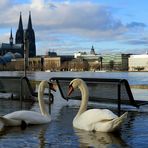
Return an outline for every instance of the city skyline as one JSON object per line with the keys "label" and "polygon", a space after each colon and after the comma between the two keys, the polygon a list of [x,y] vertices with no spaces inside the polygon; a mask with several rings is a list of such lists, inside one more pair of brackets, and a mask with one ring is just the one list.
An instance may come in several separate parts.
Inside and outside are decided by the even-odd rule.
{"label": "city skyline", "polygon": [[13,36],[14,38],[18,25],[20,11],[22,14],[22,18],[25,29],[27,27],[27,23],[29,11],[31,10],[33,27],[35,32],[36,40],[36,49],[37,55],[44,55],[49,49],[58,53],[59,54],[72,54],[76,52],[83,51],[90,52],[92,45],[94,46],[96,53],[120,53],[118,52],[127,53],[143,53],[147,50],[148,40],[148,23],[146,15],[148,1],[144,0],[139,1],[131,0],[127,1],[121,0],[75,0],[76,1],[70,0],[21,0],[23,1],[16,0],[12,1],[8,0],[0,0],[0,9],[1,13],[0,18],[1,19],[0,26],[0,42],[9,42],[10,31],[12,27]]}

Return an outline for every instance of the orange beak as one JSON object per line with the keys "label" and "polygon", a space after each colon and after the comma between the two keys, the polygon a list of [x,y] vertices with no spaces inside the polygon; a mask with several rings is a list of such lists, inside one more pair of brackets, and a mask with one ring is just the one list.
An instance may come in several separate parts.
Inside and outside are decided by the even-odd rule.
{"label": "orange beak", "polygon": [[68,94],[69,97],[74,90],[73,86],[71,85],[69,85]]}

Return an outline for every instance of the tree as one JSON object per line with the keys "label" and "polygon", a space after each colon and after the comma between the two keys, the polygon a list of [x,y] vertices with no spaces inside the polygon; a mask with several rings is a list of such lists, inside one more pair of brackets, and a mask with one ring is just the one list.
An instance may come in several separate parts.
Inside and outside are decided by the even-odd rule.
{"label": "tree", "polygon": [[133,68],[138,71],[144,70],[144,67],[142,66],[138,66]]}
{"label": "tree", "polygon": [[114,68],[114,61],[112,60],[111,59],[109,63],[109,67],[112,71]]}

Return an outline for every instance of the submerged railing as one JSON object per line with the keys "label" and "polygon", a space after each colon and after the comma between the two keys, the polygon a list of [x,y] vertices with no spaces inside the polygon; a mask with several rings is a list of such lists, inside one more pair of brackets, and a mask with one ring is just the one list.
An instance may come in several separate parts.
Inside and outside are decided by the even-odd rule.
{"label": "submerged railing", "polygon": [[[118,79],[100,78],[80,78],[82,79],[86,82],[89,90],[89,101],[101,102],[106,103],[112,103],[117,104],[118,111],[120,112],[121,110],[121,104],[130,105],[138,108],[141,105],[148,104],[148,101],[134,100],[134,98],[128,82],[126,79]],[[72,99],[76,100],[80,100],[81,99],[81,95],[79,90],[74,91],[74,93],[69,97],[67,94],[68,87],[71,80],[75,78],[73,77],[53,77],[49,80],[52,81],[56,81],[56,82],[58,86],[62,97],[67,100]]]}
{"label": "submerged railing", "polygon": [[[4,76],[0,76],[0,93],[5,94],[9,93],[10,95],[11,93],[10,99],[15,100],[20,100],[22,106],[22,101],[27,101],[25,100],[30,101],[28,100],[32,101],[35,99],[33,98],[37,96],[34,91],[30,83],[30,82],[27,77],[16,77]],[[2,98],[1,96],[0,94],[0,98]]]}

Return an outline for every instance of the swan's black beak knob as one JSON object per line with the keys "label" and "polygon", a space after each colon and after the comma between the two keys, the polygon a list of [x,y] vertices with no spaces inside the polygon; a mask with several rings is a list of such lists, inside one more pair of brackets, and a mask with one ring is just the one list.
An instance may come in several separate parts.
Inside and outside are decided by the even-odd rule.
{"label": "swan's black beak knob", "polygon": [[49,86],[50,89],[56,92],[56,88],[55,84],[54,84],[50,82],[48,82]]}

